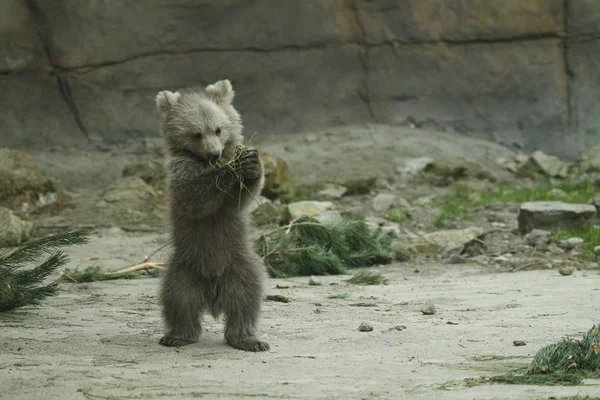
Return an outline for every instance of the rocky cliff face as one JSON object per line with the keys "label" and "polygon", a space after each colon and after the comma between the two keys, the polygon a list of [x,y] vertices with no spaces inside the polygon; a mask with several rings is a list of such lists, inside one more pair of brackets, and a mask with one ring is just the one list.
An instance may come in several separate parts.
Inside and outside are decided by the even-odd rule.
{"label": "rocky cliff face", "polygon": [[283,133],[327,128],[336,125],[372,122],[415,125],[482,137],[531,150],[539,149],[565,157],[576,157],[583,148],[600,143],[600,72],[600,2],[593,0],[265,0],[89,0],[84,5],[78,0],[1,0],[0,13],[0,146],[83,145],[96,141],[115,142],[158,135],[158,116],[153,109],[156,91],[230,78],[238,94],[236,104],[242,113],[248,132]]}

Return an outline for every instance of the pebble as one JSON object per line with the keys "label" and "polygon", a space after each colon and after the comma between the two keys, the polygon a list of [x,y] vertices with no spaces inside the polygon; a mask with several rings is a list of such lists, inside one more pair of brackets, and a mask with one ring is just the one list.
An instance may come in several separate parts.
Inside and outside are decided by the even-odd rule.
{"label": "pebble", "polygon": [[514,346],[525,346],[526,344],[526,342],[519,340],[514,340],[513,343]]}
{"label": "pebble", "polygon": [[429,302],[422,306],[421,311],[424,315],[432,315],[436,313],[436,309],[433,303]]}
{"label": "pebble", "polygon": [[402,331],[408,328],[404,325],[397,325],[389,329],[392,331],[394,330],[398,331]]}
{"label": "pebble", "polygon": [[563,267],[559,269],[559,273],[564,276],[568,276],[573,274],[574,270],[574,268],[572,267]]}
{"label": "pebble", "polygon": [[312,286],[318,286],[322,285],[322,282],[317,278],[313,276],[312,275],[309,279],[308,284]]}
{"label": "pebble", "polygon": [[364,322],[362,323],[361,323],[359,327],[359,331],[364,332],[368,332],[373,331],[373,327],[371,324]]}

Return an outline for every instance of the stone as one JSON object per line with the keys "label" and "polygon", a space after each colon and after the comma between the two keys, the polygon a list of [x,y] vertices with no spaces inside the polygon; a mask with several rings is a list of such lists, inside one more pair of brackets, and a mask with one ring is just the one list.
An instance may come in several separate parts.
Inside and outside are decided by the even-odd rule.
{"label": "stone", "polygon": [[263,225],[274,224],[278,224],[282,219],[282,212],[279,206],[276,205],[271,202],[266,202],[261,204],[255,209],[251,213],[253,217],[255,223],[260,226]]}
{"label": "stone", "polygon": [[162,162],[151,160],[140,160],[138,161],[132,162],[125,165],[122,172],[122,177],[138,176],[150,185],[163,186],[166,176],[164,165]]}
{"label": "stone", "polygon": [[317,195],[324,199],[338,199],[342,198],[347,191],[347,188],[341,185],[334,184],[330,183],[326,183],[323,188],[318,191]]}
{"label": "stone", "polygon": [[412,178],[417,176],[429,165],[435,161],[431,158],[427,157],[416,157],[414,158],[410,158],[405,160],[403,165],[398,167],[397,171],[405,177]]}
{"label": "stone", "polygon": [[428,302],[421,307],[421,312],[425,315],[432,315],[436,313],[436,308],[434,304],[430,302]]}
{"label": "stone", "polygon": [[389,193],[381,193],[377,195],[372,199],[372,207],[373,211],[381,213],[387,211],[388,209],[396,204],[396,195]]}
{"label": "stone", "polygon": [[560,275],[564,276],[568,276],[573,274],[574,270],[575,270],[574,267],[561,267],[559,270]]}
{"label": "stone", "polygon": [[292,220],[301,217],[313,217],[317,215],[321,214],[327,211],[335,209],[335,205],[331,202],[327,201],[300,201],[291,203],[287,206],[289,215]]}
{"label": "stone", "polygon": [[538,150],[533,153],[526,162],[519,167],[517,173],[524,176],[535,176],[536,174],[540,174],[551,177],[563,178],[568,177],[571,166],[571,164],[563,161],[557,157],[548,155],[543,152]]}
{"label": "stone", "polygon": [[347,188],[346,195],[356,195],[369,194],[377,185],[377,177],[372,177],[370,178],[359,179],[355,179],[347,180],[343,185]]}
{"label": "stone", "polygon": [[582,153],[582,160],[581,167],[584,172],[600,172],[600,146],[595,146]]}
{"label": "stone", "polygon": [[458,180],[468,179],[485,180],[492,182],[508,181],[510,178],[510,174],[496,164],[481,160],[475,161],[460,157],[445,157],[428,164],[423,170],[422,175],[425,179],[438,186],[446,186]]}
{"label": "stone", "polygon": [[15,216],[13,212],[6,208],[0,206],[0,247],[11,247],[19,245],[30,238],[33,228],[33,223],[29,221],[24,221]]}
{"label": "stone", "polygon": [[455,254],[450,257],[447,262],[449,264],[462,264],[466,263],[466,259],[463,257],[459,255]]}
{"label": "stone", "polygon": [[566,203],[558,201],[535,201],[521,204],[518,215],[518,228],[522,235],[530,232],[534,229],[561,229],[568,230],[582,227],[590,223],[596,215],[596,209],[593,205]]}
{"label": "stone", "polygon": [[[316,0],[307,8],[302,2],[260,1],[239,6],[239,0],[199,3],[194,0],[178,0],[175,8],[166,0],[154,0],[143,4],[130,0],[111,2],[95,1],[83,8],[78,0],[61,0],[59,5],[42,1],[3,0],[0,10],[0,67],[3,95],[0,99],[0,145],[84,144],[97,139],[113,142],[155,135],[159,117],[150,105],[157,90],[230,77],[240,96],[235,98],[249,132],[290,133],[376,121],[450,133],[455,132],[474,139],[491,138],[509,147],[560,153],[574,157],[595,141],[598,129],[595,57],[599,44],[595,38],[599,5],[592,0],[482,1],[467,5],[465,1],[413,0],[400,1],[376,0],[365,2]],[[70,73],[48,74],[50,60],[54,69]],[[29,109],[28,118],[19,118],[18,110]],[[576,76],[565,91],[569,72]],[[223,36],[222,26],[236,27]],[[577,112],[570,113],[570,103],[577,104]],[[315,88],[328,96],[314,96]],[[564,139],[570,122],[569,140]],[[205,62],[208,52],[213,62]]]}
{"label": "stone", "polygon": [[571,251],[577,248],[582,245],[585,241],[581,238],[577,237],[573,237],[563,240],[561,240],[557,243],[558,247],[565,251]]}
{"label": "stone", "polygon": [[372,216],[365,218],[365,222],[369,228],[376,230],[380,228],[382,232],[387,233],[391,233],[397,237],[404,236],[399,224],[388,220],[384,218]]}
{"label": "stone", "polygon": [[430,253],[435,252],[441,252],[462,251],[466,244],[483,235],[483,231],[481,228],[471,227],[472,228],[443,230],[433,232],[425,234],[417,238],[412,239],[410,244],[411,248],[418,252]]}
{"label": "stone", "polygon": [[267,203],[271,203],[271,200],[263,196],[259,195],[260,196],[256,196],[249,204],[248,207],[248,211],[251,213],[255,211],[260,206]]}
{"label": "stone", "polygon": [[262,195],[272,200],[279,199],[286,201],[292,199],[295,193],[295,187],[292,180],[288,164],[283,158],[266,153],[262,153],[261,156],[264,166],[265,184],[262,193]]}
{"label": "stone", "polygon": [[0,149],[0,200],[19,195],[30,194],[37,198],[38,195],[56,191],[56,185],[54,181],[44,173],[40,167],[26,154],[18,150],[6,149]]}
{"label": "stone", "polygon": [[524,242],[530,246],[537,247],[542,247],[547,245],[551,243],[552,236],[551,232],[544,230],[538,229],[534,229],[528,233],[524,237]]}
{"label": "stone", "polygon": [[340,212],[336,210],[328,210],[313,217],[322,224],[329,225],[334,224],[340,222],[343,218]]}
{"label": "stone", "polygon": [[108,187],[101,195],[100,205],[108,204],[116,207],[138,211],[150,210],[155,207],[157,199],[157,195],[154,189],[138,176],[130,176],[125,178],[121,178]]}
{"label": "stone", "polygon": [[364,332],[369,332],[373,331],[373,326],[370,324],[366,322],[362,322],[359,327],[359,331]]}
{"label": "stone", "polygon": [[393,252],[394,252],[395,260],[399,262],[404,262],[409,261],[412,257],[412,251],[405,244],[401,242],[396,241],[392,243],[391,247]]}
{"label": "stone", "polygon": [[309,279],[308,284],[312,286],[321,286],[322,284],[322,282],[317,278],[313,276],[312,275]]}

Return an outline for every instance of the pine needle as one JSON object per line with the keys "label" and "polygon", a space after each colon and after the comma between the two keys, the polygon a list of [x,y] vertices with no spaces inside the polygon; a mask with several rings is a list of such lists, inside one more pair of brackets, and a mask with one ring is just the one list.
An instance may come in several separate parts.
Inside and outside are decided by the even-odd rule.
{"label": "pine needle", "polygon": [[390,263],[393,259],[391,248],[392,237],[377,230],[371,230],[363,221],[346,219],[332,225],[321,224],[316,219],[308,217],[301,217],[286,225],[264,235],[255,243],[258,253],[263,256],[269,272],[272,277],[279,277],[344,274],[348,268],[363,267]]}
{"label": "pine needle", "polygon": [[385,277],[381,274],[376,272],[365,271],[361,271],[356,273],[353,277],[347,280],[348,283],[360,285],[377,285],[384,284],[384,285],[389,283],[389,279]]}
{"label": "pine needle", "polygon": [[544,347],[537,352],[528,369],[528,374],[583,371],[592,372],[600,372],[600,329],[594,325],[584,336],[581,340],[565,339],[559,342]]}
{"label": "pine needle", "polygon": [[[63,252],[56,250],[57,248],[88,243],[87,230],[77,230],[54,235],[39,239],[30,241],[11,251],[4,251],[0,253],[0,313],[25,306],[39,306],[44,298],[57,294],[59,288],[55,282],[47,285],[42,285],[43,280],[67,262],[68,258]],[[50,254],[49,257],[33,268],[20,270],[25,264],[36,261],[43,253]]]}
{"label": "pine needle", "polygon": [[220,158],[213,164],[211,165],[216,175],[216,185],[218,189],[225,193],[229,193],[222,186],[222,182],[231,179],[235,179],[238,183],[238,206],[241,207],[241,198],[244,191],[252,193],[244,183],[244,179],[241,170],[241,161],[248,153],[250,148],[248,146],[240,145],[236,147],[233,155],[230,159]]}

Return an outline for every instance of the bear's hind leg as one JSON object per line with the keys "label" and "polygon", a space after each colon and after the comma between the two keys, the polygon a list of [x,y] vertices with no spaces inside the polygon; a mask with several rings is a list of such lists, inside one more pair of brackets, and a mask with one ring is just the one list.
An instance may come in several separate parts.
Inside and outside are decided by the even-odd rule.
{"label": "bear's hind leg", "polygon": [[197,342],[201,331],[201,326],[200,321],[203,308],[203,301],[200,290],[194,279],[183,268],[177,269],[174,264],[167,267],[163,280],[160,295],[160,301],[163,308],[162,312],[164,321],[167,328],[166,334],[160,339],[159,343],[164,346],[183,346]]}
{"label": "bear's hind leg", "polygon": [[262,351],[268,351],[270,348],[269,344],[263,341],[258,337],[257,326],[263,300],[262,285],[260,275],[252,276],[252,269],[248,269],[246,276],[234,275],[230,275],[222,281],[221,301],[223,302],[222,308],[225,314],[225,337],[228,344],[232,347],[240,350],[257,352]]}

